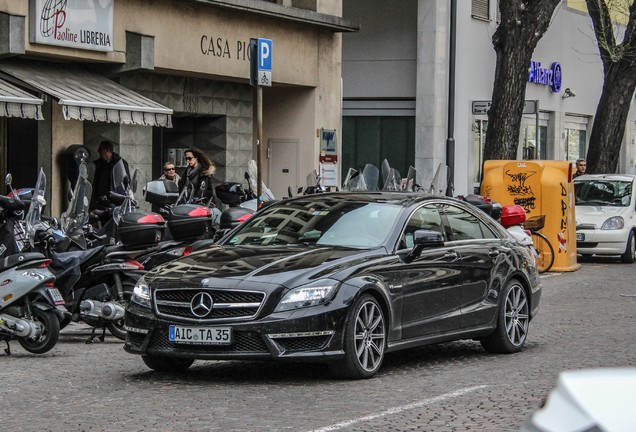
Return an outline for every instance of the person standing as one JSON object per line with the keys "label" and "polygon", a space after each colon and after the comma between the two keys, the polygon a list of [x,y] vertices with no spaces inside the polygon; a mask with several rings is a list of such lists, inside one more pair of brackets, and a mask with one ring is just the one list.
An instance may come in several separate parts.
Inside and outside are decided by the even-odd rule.
{"label": "person standing", "polygon": [[165,179],[173,181],[175,184],[179,185],[179,184],[181,177],[180,175],[176,173],[176,169],[174,163],[172,162],[166,162],[163,169],[165,173],[160,176],[160,179]]}
{"label": "person standing", "polygon": [[102,203],[109,203],[108,197],[110,191],[114,191],[112,176],[114,166],[121,160],[123,163],[127,174],[130,178],[129,165],[118,153],[114,152],[114,145],[111,141],[105,140],[99,144],[98,151],[100,158],[94,161],[95,169],[92,186],[93,190],[90,207],[91,210],[98,206],[103,208],[109,206]]}
{"label": "person standing", "polygon": [[586,173],[586,160],[584,159],[578,159],[576,162],[576,171],[572,176],[573,179]]}
{"label": "person standing", "polygon": [[184,155],[188,165],[183,173],[179,182],[179,190],[181,191],[186,187],[190,189],[188,193],[188,202],[193,202],[193,200],[206,201],[212,197],[214,193],[212,186],[212,178],[216,169],[215,165],[202,150],[193,147],[185,150]]}

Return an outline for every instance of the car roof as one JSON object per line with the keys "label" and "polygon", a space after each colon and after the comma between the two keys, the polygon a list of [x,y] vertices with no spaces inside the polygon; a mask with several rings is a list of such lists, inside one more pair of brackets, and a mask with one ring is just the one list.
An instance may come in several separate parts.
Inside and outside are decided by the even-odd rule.
{"label": "car roof", "polygon": [[574,181],[595,180],[602,179],[618,181],[633,181],[636,175],[626,174],[584,174],[574,179]]}
{"label": "car roof", "polygon": [[289,201],[304,200],[308,199],[318,201],[325,199],[330,200],[365,201],[363,202],[386,203],[407,207],[415,203],[430,200],[443,200],[451,202],[462,202],[462,201],[451,197],[415,192],[372,191],[356,192],[348,192],[343,191],[339,192],[330,192],[314,194],[310,194],[291,198],[286,198],[281,202]]}

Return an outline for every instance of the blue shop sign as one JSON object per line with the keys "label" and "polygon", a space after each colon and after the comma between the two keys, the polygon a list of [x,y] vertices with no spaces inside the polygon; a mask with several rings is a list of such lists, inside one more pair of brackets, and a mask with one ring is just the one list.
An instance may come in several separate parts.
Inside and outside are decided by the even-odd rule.
{"label": "blue shop sign", "polygon": [[559,62],[553,62],[550,68],[541,68],[541,62],[531,61],[529,69],[528,82],[550,86],[551,90],[556,93],[560,92],[562,81],[562,69]]}

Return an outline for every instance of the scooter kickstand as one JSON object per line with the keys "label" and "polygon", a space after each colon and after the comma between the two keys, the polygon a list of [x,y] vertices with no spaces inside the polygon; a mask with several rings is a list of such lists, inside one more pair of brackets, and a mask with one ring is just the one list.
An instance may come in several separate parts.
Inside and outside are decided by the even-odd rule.
{"label": "scooter kickstand", "polygon": [[4,350],[6,354],[6,355],[10,356],[11,355],[11,351],[9,341],[7,341],[9,340],[5,341],[7,346]]}
{"label": "scooter kickstand", "polygon": [[86,344],[92,344],[96,342],[96,340],[101,340],[99,341],[104,342],[105,330],[105,328],[103,328],[104,334],[103,332],[102,336],[96,336],[96,327],[93,327],[92,330],[91,334],[86,342]]}

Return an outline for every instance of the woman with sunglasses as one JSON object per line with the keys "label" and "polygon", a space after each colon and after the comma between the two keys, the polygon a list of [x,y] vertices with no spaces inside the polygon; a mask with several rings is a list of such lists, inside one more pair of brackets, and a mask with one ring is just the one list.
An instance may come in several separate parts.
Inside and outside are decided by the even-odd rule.
{"label": "woman with sunglasses", "polygon": [[165,179],[173,181],[174,183],[178,185],[180,181],[181,177],[180,175],[176,173],[176,169],[174,163],[169,161],[165,163],[163,171],[165,172],[160,176],[160,179]]}
{"label": "woman with sunglasses", "polygon": [[184,155],[188,165],[179,182],[179,190],[181,191],[186,187],[189,189],[187,202],[201,201],[206,200],[213,196],[212,179],[216,169],[215,165],[202,150],[194,147],[185,150]]}

